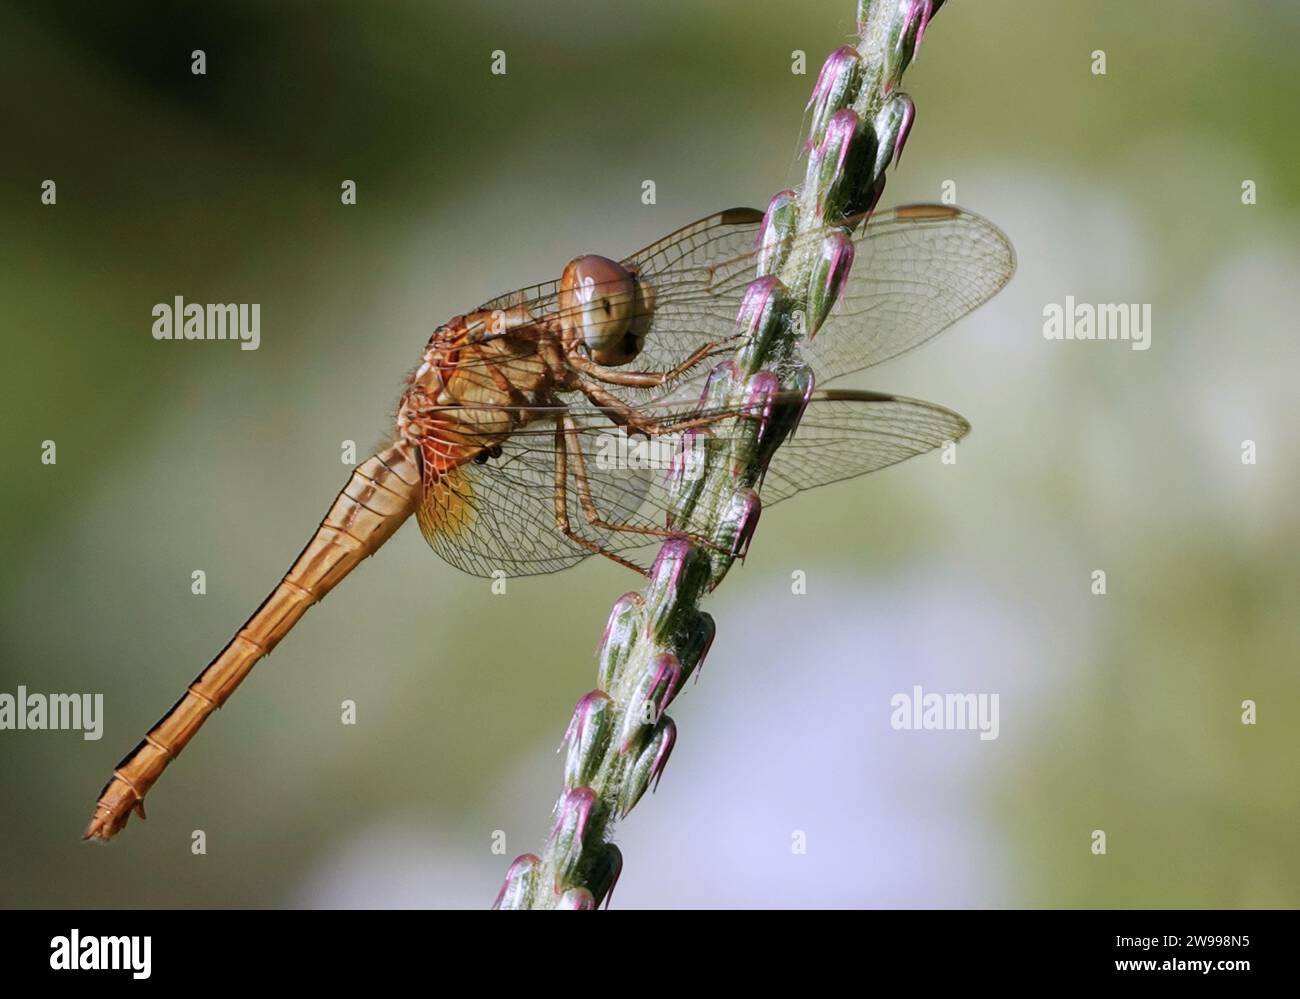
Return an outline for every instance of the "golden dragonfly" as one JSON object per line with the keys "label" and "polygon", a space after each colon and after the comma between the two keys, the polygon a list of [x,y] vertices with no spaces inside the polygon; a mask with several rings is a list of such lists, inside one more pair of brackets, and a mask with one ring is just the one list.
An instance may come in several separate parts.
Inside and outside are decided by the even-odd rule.
{"label": "golden dragonfly", "polygon": [[[719,358],[740,346],[736,315],[762,251],[757,242],[763,212],[741,208],[710,215],[619,261],[590,254],[572,259],[558,279],[502,295],[434,330],[399,402],[391,443],[357,467],[291,568],[242,627],[114,771],[99,798],[84,837],[106,841],[122,829],[164,770],[263,657],[270,653],[304,615],[414,514],[432,549],[453,566],[479,576],[547,573],[567,568],[595,553],[644,572],[638,553],[684,528],[671,522],[669,487],[651,462],[607,461],[611,434],[658,441],[717,435],[747,416],[740,409],[701,404],[699,392]],[[995,295],[1015,271],[1015,255],[1004,233],[977,215],[949,205],[915,205],[877,214],[852,228],[854,263],[824,330],[800,342],[794,363],[809,368],[820,384],[889,359],[928,340]],[[970,427],[961,416],[930,403],[880,393],[821,389],[800,394],[798,433],[774,454],[759,492],[765,507],[806,489],[877,470],[962,437]],[[804,245],[820,244],[823,232],[801,236]]]}

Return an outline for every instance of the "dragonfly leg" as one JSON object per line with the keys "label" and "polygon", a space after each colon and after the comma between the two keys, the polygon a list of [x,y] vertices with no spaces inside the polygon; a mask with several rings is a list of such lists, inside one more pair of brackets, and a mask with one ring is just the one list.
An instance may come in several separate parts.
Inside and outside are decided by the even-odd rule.
{"label": "dragonfly leg", "polygon": [[551,336],[540,336],[537,341],[539,354],[542,358],[554,381],[557,385],[565,382],[567,373],[565,354],[557,339]]}
{"label": "dragonfly leg", "polygon": [[626,387],[655,388],[673,380],[688,372],[712,354],[723,343],[711,342],[701,346],[686,359],[671,370],[660,372],[630,371],[602,366],[589,358],[573,353],[568,354],[568,358],[573,367],[584,374],[603,382]]}
{"label": "dragonfly leg", "polygon": [[[648,577],[648,570],[584,537],[572,528],[568,513],[566,430],[566,420],[562,417],[556,419],[554,508],[556,528],[569,539],[592,552],[606,557],[623,566]],[[580,488],[580,498],[585,512],[589,497],[582,501]],[[585,487],[585,469],[582,481]]]}
{"label": "dragonfly leg", "polygon": [[615,523],[602,518],[592,496],[586,469],[586,462],[581,448],[576,425],[570,416],[560,416],[559,421],[566,439],[563,443],[556,437],[557,462],[568,463],[563,454],[566,450],[572,455],[574,464],[574,477],[578,485],[578,498],[585,518],[589,525],[598,529],[660,537],[683,537],[698,546],[712,549],[724,554],[729,550],[701,536],[681,531],[645,525],[636,525],[625,522]]}
{"label": "dragonfly leg", "polygon": [[738,415],[734,412],[716,412],[663,421],[651,418],[591,381],[579,377],[576,384],[578,389],[592,402],[599,407],[609,419],[618,425],[640,431],[648,436],[659,436],[703,428],[707,429],[712,425]]}

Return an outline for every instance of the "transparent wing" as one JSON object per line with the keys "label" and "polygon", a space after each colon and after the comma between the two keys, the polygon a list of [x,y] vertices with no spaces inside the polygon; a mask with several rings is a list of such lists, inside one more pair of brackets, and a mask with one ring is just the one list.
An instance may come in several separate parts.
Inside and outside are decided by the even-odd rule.
{"label": "transparent wing", "polygon": [[[603,411],[584,403],[532,409],[532,422],[517,433],[488,462],[465,465],[427,490],[418,517],[429,545],[447,562],[473,575],[490,576],[499,571],[511,576],[558,571],[600,550],[634,566],[643,566],[668,531],[672,468],[680,470],[685,446],[727,449],[747,418],[732,411],[660,407],[644,414],[668,426],[679,425],[702,431],[692,439],[671,430],[658,437],[628,436]],[[964,436],[969,427],[960,416],[934,404],[877,393],[846,391],[815,392],[794,437],[777,450],[759,490],[766,506],[811,488],[874,471]],[[799,407],[803,397],[791,393],[776,400],[778,406]],[[567,515],[568,533],[560,529],[556,499]],[[695,509],[710,506],[707,496]]]}
{"label": "transparent wing", "polygon": [[[621,263],[654,289],[655,309],[642,353],[627,366],[648,371],[671,370],[704,345],[714,343],[719,345],[713,355],[730,354],[739,346],[735,318],[746,286],[756,278],[755,244],[763,213],[755,209],[734,208],[703,219],[626,258]],[[685,381],[695,382],[706,375],[713,362],[706,361],[696,366]]]}
{"label": "transparent wing", "polygon": [[[800,354],[815,372],[820,383],[881,363],[925,342],[997,294],[1015,271],[1015,253],[1008,239],[996,226],[979,216],[952,206],[916,204],[873,215],[855,233],[856,259],[840,301],[815,339],[801,343]],[[705,344],[717,343],[716,356],[732,352],[738,343],[734,321],[745,289],[756,275],[755,239],[761,214],[753,209],[732,209],[705,218],[624,259],[623,263],[654,288],[654,313],[641,355],[626,367],[643,371],[670,371]],[[482,306],[488,310],[523,306],[536,316],[558,314],[558,283],[553,281],[500,296]],[[669,388],[687,387],[687,392],[610,387],[629,401],[687,395],[713,364],[707,357]],[[826,231],[806,233],[792,248],[793,255],[817,252]]]}
{"label": "transparent wing", "polygon": [[855,239],[855,261],[841,301],[833,310],[825,328],[813,339],[800,342],[800,354],[817,375],[819,384],[883,362],[923,344],[989,300],[1009,281],[1016,267],[1015,252],[1008,238],[996,226],[979,216],[951,206],[921,205],[904,207],[872,217]]}
{"label": "transparent wing", "polygon": [[[565,440],[557,436],[557,419],[566,411],[562,408],[536,410],[536,422],[510,439],[486,462],[463,465],[427,489],[417,515],[422,532],[433,550],[448,563],[472,575],[490,577],[499,571],[511,576],[547,573],[567,568],[599,550],[617,551],[627,547],[610,539],[610,531],[589,522],[578,487],[578,468]],[[610,467],[599,460],[600,436],[591,425],[586,433],[573,435],[583,450],[586,489],[602,520],[647,526],[643,512],[653,473],[645,469]],[[567,514],[570,533],[564,533],[557,520],[557,503]],[[617,428],[606,420],[604,429],[613,434]]]}
{"label": "transparent wing", "polygon": [[[706,343],[719,343],[718,354],[734,349],[736,344],[735,315],[745,286],[753,279],[755,266],[754,247],[762,212],[751,208],[732,208],[709,216],[672,233],[619,262],[652,287],[655,304],[652,322],[640,355],[627,368],[643,371],[666,371],[674,368]],[[498,296],[479,307],[487,312],[522,307],[534,316],[560,317],[558,279]],[[626,398],[644,399],[647,393],[642,390],[613,389]],[[703,362],[693,374],[701,377],[711,365]]]}
{"label": "transparent wing", "polygon": [[810,405],[794,436],[775,453],[759,491],[766,507],[808,489],[870,473],[964,438],[971,425],[957,413],[932,403],[898,396],[831,389],[813,398],[817,405]]}

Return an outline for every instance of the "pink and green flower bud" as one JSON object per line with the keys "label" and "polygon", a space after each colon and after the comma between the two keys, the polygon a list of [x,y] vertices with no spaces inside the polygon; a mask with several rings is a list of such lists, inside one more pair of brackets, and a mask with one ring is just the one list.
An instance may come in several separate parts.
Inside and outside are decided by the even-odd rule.
{"label": "pink and green flower bud", "polygon": [[650,581],[648,589],[649,603],[657,604],[661,601],[673,601],[682,580],[686,573],[687,560],[691,550],[691,544],[684,538],[671,538],[662,545],[650,570]]}
{"label": "pink and green flower bud", "polygon": [[812,368],[805,364],[801,364],[787,375],[786,386],[787,392],[774,413],[774,422],[780,422],[786,425],[784,429],[786,436],[791,437],[795,435],[808,406],[816,384],[815,374]]}
{"label": "pink and green flower bud", "polygon": [[625,817],[652,785],[656,788],[675,744],[677,731],[672,718],[664,717],[655,727],[629,771],[619,796],[618,807],[621,816]]}
{"label": "pink and green flower bud", "polygon": [[537,884],[541,861],[535,854],[524,854],[515,859],[510,866],[492,908],[496,910],[516,910],[528,908]]}
{"label": "pink and green flower bud", "polygon": [[780,391],[780,382],[772,371],[762,370],[751,376],[745,386],[741,404],[742,413],[764,425],[770,416],[773,401]]}
{"label": "pink and green flower bud", "polygon": [[619,755],[625,755],[642,736],[657,724],[680,688],[682,677],[682,667],[674,654],[665,652],[656,656],[640,679],[629,697],[619,737]]}
{"label": "pink and green flower bud", "polygon": [[650,614],[653,625],[652,639],[659,644],[668,643],[681,628],[683,608],[693,607],[710,584],[711,564],[707,554],[697,549],[685,538],[670,538],[662,546],[652,566],[645,593],[647,608],[669,609],[669,613]]}
{"label": "pink and green flower bud", "polygon": [[716,635],[716,625],[714,619],[706,612],[700,612],[686,629],[677,646],[677,654],[683,669],[683,682],[693,674],[698,682],[702,666]]}
{"label": "pink and green flower bud", "polygon": [[595,910],[597,906],[596,900],[591,891],[582,887],[566,889],[555,906],[555,910]]}
{"label": "pink and green flower bud", "polygon": [[783,442],[793,437],[806,410],[815,385],[815,378],[811,368],[805,364],[801,364],[786,374],[784,389],[774,403],[769,420],[769,428],[763,439],[756,461],[761,470],[758,481],[760,486],[774,452]]}
{"label": "pink and green flower bud", "polygon": [[832,116],[821,144],[814,149],[808,160],[806,183],[817,195],[816,208],[819,219],[832,225],[840,219],[862,211],[863,192],[870,183],[875,156],[875,138],[870,128],[863,128],[859,117],[853,110],[843,109]]}
{"label": "pink and green flower bud", "polygon": [[815,337],[842,294],[851,271],[855,255],[855,245],[848,233],[841,229],[834,229],[824,234],[813,268],[808,289],[809,325],[806,334],[809,340]]}
{"label": "pink and green flower bud", "polygon": [[710,410],[725,403],[730,396],[739,377],[734,359],[728,359],[714,366],[707,377],[700,398],[701,409]]}
{"label": "pink and green flower bud", "polygon": [[739,410],[747,419],[735,423],[733,443],[731,451],[732,466],[730,470],[733,478],[742,480],[751,475],[755,452],[759,450],[765,437],[774,399],[780,394],[780,384],[775,374],[761,369],[747,381],[742,392]]}
{"label": "pink and green flower bud", "polygon": [[913,60],[921,48],[926,29],[935,11],[936,5],[935,0],[911,0],[903,26],[903,33],[911,38],[910,44]]}
{"label": "pink and green flower bud", "polygon": [[679,444],[666,475],[666,489],[676,508],[683,510],[692,509],[705,485],[706,459],[710,440],[708,435],[694,430],[687,430],[680,435]]}
{"label": "pink and green flower bud", "polygon": [[872,172],[877,176],[881,176],[893,160],[895,167],[900,162],[904,147],[915,119],[915,104],[910,96],[901,92],[893,95],[879,111],[873,125],[877,140],[876,157]]}
{"label": "pink and green flower bud", "polygon": [[724,527],[723,536],[731,539],[730,548],[732,556],[744,562],[761,513],[761,503],[757,492],[753,488],[742,490],[733,496],[723,516]]}
{"label": "pink and green flower bud", "polygon": [[598,686],[605,691],[613,689],[619,673],[628,660],[637,641],[644,631],[645,623],[643,597],[637,592],[628,592],[618,599],[611,610],[598,650]]}
{"label": "pink and green flower bud", "polygon": [[812,115],[807,146],[811,148],[819,144],[832,115],[849,104],[860,84],[861,72],[861,58],[852,47],[844,46],[831,53],[826,60],[819,74],[806,110],[811,110]]}
{"label": "pink and green flower bud", "polygon": [[898,11],[890,28],[890,44],[886,47],[882,86],[884,94],[891,94],[901,81],[902,76],[918,52],[930,20],[940,4],[932,0],[898,0]]}
{"label": "pink and green flower bud", "polygon": [[623,857],[620,850],[611,842],[601,848],[590,868],[587,880],[597,904],[603,904],[608,909],[617,883],[623,869]]}
{"label": "pink and green flower bud", "polygon": [[818,192],[818,211],[822,214],[821,208],[825,195],[836,183],[841,176],[860,123],[859,116],[850,109],[843,109],[833,114],[827,125],[821,141],[810,151],[805,178],[805,188],[810,188]]}
{"label": "pink and green flower bud", "polygon": [[793,190],[784,190],[774,195],[769,204],[759,230],[757,240],[757,273],[760,277],[778,274],[789,254],[797,228],[798,208],[798,198]]}
{"label": "pink and green flower bud", "polygon": [[565,793],[558,806],[558,811],[547,847],[556,861],[554,892],[559,894],[572,877],[582,859],[585,835],[588,831],[592,812],[597,802],[596,793],[589,787],[575,787]]}
{"label": "pink and green flower bud", "polygon": [[570,788],[594,783],[606,747],[613,733],[615,712],[612,700],[603,690],[593,690],[578,701],[561,746],[568,746],[564,775],[565,786]]}
{"label": "pink and green flower bud", "polygon": [[740,331],[752,340],[764,338],[770,335],[774,328],[779,328],[780,306],[785,289],[781,281],[774,275],[767,275],[753,281],[747,286],[737,313],[736,323]]}
{"label": "pink and green flower bud", "polygon": [[869,187],[865,196],[860,203],[857,211],[868,216],[875,210],[883,194],[888,177],[888,173],[883,173],[877,176],[873,184]]}
{"label": "pink and green flower bud", "polygon": [[771,343],[785,328],[788,322],[788,298],[785,287],[774,275],[768,275],[751,282],[744,294],[737,316],[737,324],[746,339],[736,358],[740,372],[751,375],[762,368],[762,362],[771,348]]}

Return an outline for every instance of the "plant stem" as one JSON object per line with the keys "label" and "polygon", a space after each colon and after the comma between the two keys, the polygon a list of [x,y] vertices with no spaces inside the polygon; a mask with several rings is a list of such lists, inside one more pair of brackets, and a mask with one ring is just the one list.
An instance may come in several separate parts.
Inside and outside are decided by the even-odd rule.
{"label": "plant stem", "polygon": [[[813,388],[813,374],[796,359],[798,337],[821,326],[853,261],[849,218],[872,210],[883,192],[886,168],[900,155],[915,113],[911,99],[897,88],[942,0],[859,0],[859,46],[837,49],[825,62],[813,91],[805,182],[798,191],[782,191],[772,198],[760,230],[758,275],[748,289],[737,320],[744,337],[736,355],[712,370],[702,405],[741,407],[753,417],[737,419],[738,431],[705,441],[702,475],[674,487],[670,525],[708,539],[717,547],[696,546],[683,538],[670,539],[661,548],[644,591],[625,594],[614,605],[599,647],[598,687],[580,698],[568,729],[563,791],[555,807],[552,831],[540,856],[526,853],[512,863],[495,905],[500,908],[594,908],[609,897],[622,867],[622,855],[610,840],[613,828],[662,774],[676,739],[676,726],[665,710],[702,661],[714,637],[714,622],[699,604],[746,551],[761,509],[756,486],[774,451],[796,426],[803,407],[779,400],[806,398]],[[824,238],[801,238],[820,231]]]}

